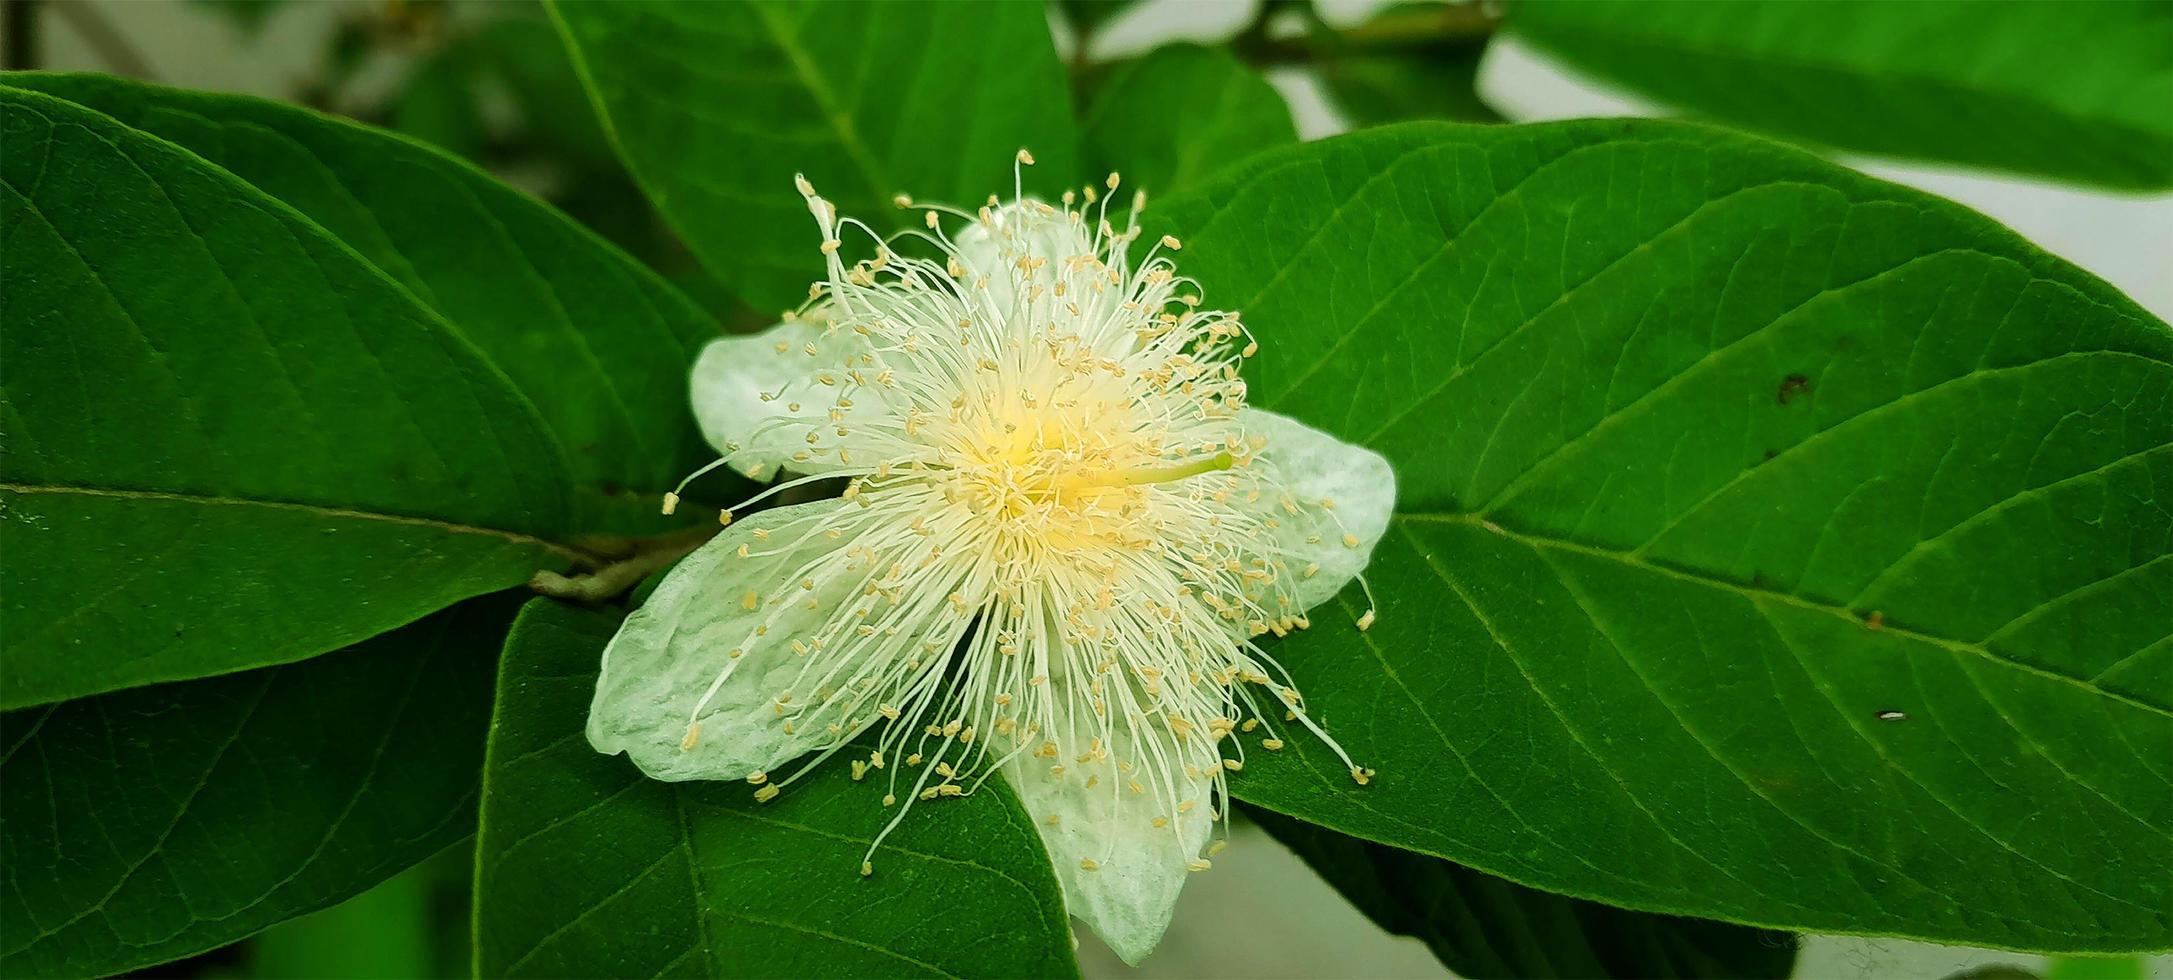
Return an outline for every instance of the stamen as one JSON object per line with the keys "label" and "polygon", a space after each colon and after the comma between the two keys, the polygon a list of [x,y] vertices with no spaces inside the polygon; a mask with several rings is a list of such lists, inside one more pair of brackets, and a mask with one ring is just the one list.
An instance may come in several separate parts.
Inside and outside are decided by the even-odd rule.
{"label": "stamen", "polygon": [[[891,203],[923,211],[922,227],[887,237],[837,212],[802,176],[794,180],[819,228],[825,276],[795,315],[803,331],[785,349],[798,375],[762,395],[767,417],[725,456],[689,476],[761,454],[744,446],[790,446],[795,474],[720,515],[721,524],[773,495],[820,480],[847,479],[843,497],[748,531],[732,552],[767,577],[756,588],[717,597],[733,616],[718,674],[688,720],[687,748],[695,746],[704,710],[738,663],[757,662],[770,704],[761,714],[782,731],[827,734],[813,767],[865,728],[877,746],[848,762],[853,780],[882,782],[881,804],[896,810],[862,857],[865,876],[883,841],[913,807],[963,796],[1011,763],[1148,807],[1151,826],[1177,832],[1191,819],[1217,820],[1246,748],[1284,749],[1279,716],[1317,735],[1362,785],[1371,778],[1307,716],[1287,674],[1252,638],[1309,626],[1296,586],[1322,573],[1319,551],[1360,544],[1328,500],[1285,484],[1264,439],[1244,427],[1247,391],[1237,366],[1259,346],[1235,313],[1204,307],[1198,284],[1176,273],[1177,237],[1144,241],[1136,213],[1121,233],[1108,220],[1119,174],[1049,204],[1016,197],[969,212],[897,195]],[[843,234],[874,241],[874,259],[848,263]],[[785,781],[751,778],[759,802],[776,798]],[[1022,148],[1014,157],[1014,195],[1035,158]],[[1080,859],[1081,872],[1100,870],[1107,854]],[[1377,616],[1369,586],[1361,631]],[[893,247],[909,235],[928,248]]]}

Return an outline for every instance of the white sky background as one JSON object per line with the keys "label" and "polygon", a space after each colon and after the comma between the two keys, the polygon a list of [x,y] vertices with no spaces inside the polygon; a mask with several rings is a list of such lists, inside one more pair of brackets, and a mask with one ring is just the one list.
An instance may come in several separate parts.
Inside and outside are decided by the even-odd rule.
{"label": "white sky background", "polygon": [[[1137,971],[1126,967],[1089,935],[1081,935],[1080,966],[1088,978],[1163,978],[1370,977],[1421,978],[1450,976],[1418,941],[1388,935],[1357,913],[1300,861],[1255,829],[1242,826],[1211,873],[1192,876],[1164,946]],[[2023,179],[1851,157],[1842,161],[1872,174],[1959,201],[2005,223],[2025,237],[2108,280],[2161,318],[2173,319],[2173,195],[2128,196]],[[213,12],[176,0],[58,0],[96,5],[166,84],[280,97],[309,73],[345,3],[293,4],[270,17],[262,33],[251,40]],[[1564,68],[1510,37],[1495,40],[1481,73],[1480,89],[1494,107],[1516,121],[1666,113]],[[1942,978],[1971,967],[1999,963],[2043,969],[2044,957],[1889,940],[1812,936],[1799,958],[1798,978]],[[1146,0],[1109,25],[1094,48],[1097,58],[1139,53],[1171,38],[1216,42],[1250,20],[1253,0]],[[1310,139],[1340,132],[1345,126],[1302,72],[1279,70],[1269,76],[1291,103],[1300,134]],[[107,71],[107,67],[67,24],[47,11],[41,37],[45,68]],[[1380,0],[1315,0],[1332,23],[1355,23],[1385,4]],[[2173,956],[2152,959],[2150,976],[2173,979]],[[398,66],[379,65],[364,81],[391,84]]]}

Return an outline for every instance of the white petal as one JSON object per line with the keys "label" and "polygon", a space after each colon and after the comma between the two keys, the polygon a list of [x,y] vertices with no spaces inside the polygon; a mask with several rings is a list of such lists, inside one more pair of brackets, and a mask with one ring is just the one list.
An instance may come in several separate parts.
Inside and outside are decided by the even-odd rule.
{"label": "white petal", "polygon": [[[1198,858],[1212,834],[1212,780],[1185,776],[1182,759],[1211,772],[1220,760],[1199,737],[1180,744],[1161,731],[1151,730],[1147,736],[1159,740],[1161,757],[1176,761],[1165,785],[1139,765],[1128,775],[1106,761],[1082,763],[1075,758],[1046,759],[1024,752],[1007,765],[1006,776],[1034,821],[1064,887],[1068,911],[1085,923],[1129,964],[1136,965],[1157,946],[1170,921],[1193,859]],[[1115,736],[1112,759],[1153,759],[1155,750],[1135,748],[1131,736]],[[1051,775],[1052,763],[1064,766],[1063,776]],[[1186,813],[1176,813],[1178,803],[1190,800]],[[1095,862],[1093,871],[1082,866],[1082,860]],[[1136,778],[1144,792],[1131,791]]]}
{"label": "white petal", "polygon": [[[809,642],[846,614],[860,594],[866,572],[849,568],[842,551],[854,542],[851,534],[833,541],[818,531],[845,504],[832,500],[762,511],[736,523],[680,562],[640,609],[631,614],[607,647],[586,731],[592,746],[608,755],[625,751],[646,774],[663,780],[740,779],[844,740],[865,728],[872,711],[852,712],[853,728],[832,734],[826,723],[849,716],[839,711],[817,712],[797,719],[794,732],[787,733],[775,699],[781,692],[795,692],[794,712],[813,706],[812,678],[844,658],[902,658],[922,637],[912,629],[862,642],[832,643],[828,649],[796,654],[793,642]],[[732,671],[696,717],[696,707],[729,664]],[[699,738],[688,740],[690,722],[700,720]],[[754,537],[758,528],[772,531],[767,541]],[[750,545],[752,557],[738,557],[740,546]],[[768,625],[766,636],[753,636],[758,625]]]}
{"label": "white petal", "polygon": [[[968,272],[968,282],[986,277],[991,301],[998,310],[1009,309],[1019,290],[1020,277],[1050,288],[1064,272],[1066,258],[1095,252],[1084,225],[1074,224],[1060,211],[1053,216],[1040,213],[1040,201],[1030,198],[991,209],[990,224],[975,220],[952,239],[956,252]],[[1017,268],[1017,260],[1027,256],[1048,261],[1028,276]]]}
{"label": "white petal", "polygon": [[[836,402],[837,390],[816,380],[817,374],[841,370],[861,348],[850,333],[830,333],[819,321],[819,310],[807,317],[776,325],[760,333],[712,340],[702,351],[690,375],[690,398],[704,437],[721,453],[731,456],[730,468],[754,478],[774,477],[781,468],[811,475],[841,468],[834,453],[813,454],[795,461],[794,455],[808,451],[807,434],[829,422],[827,413]],[[856,398],[852,416],[872,417],[882,410],[879,397]]]}
{"label": "white petal", "polygon": [[[1296,599],[1307,610],[1332,598],[1364,569],[1392,514],[1395,500],[1395,476],[1386,458],[1279,414],[1247,407],[1238,420],[1248,434],[1269,439],[1259,458],[1298,502],[1298,514],[1290,515],[1275,501],[1261,501],[1262,507],[1274,507],[1279,545],[1285,550],[1284,560],[1295,575]],[[1309,577],[1303,572],[1312,563],[1320,567]],[[1321,500],[1332,500],[1332,509],[1320,507]],[[1345,544],[1347,534],[1356,544]]]}

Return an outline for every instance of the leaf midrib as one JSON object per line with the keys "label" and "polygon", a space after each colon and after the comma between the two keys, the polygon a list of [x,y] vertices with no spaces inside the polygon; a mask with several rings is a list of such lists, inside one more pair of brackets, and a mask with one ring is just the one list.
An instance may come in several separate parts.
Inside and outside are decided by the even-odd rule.
{"label": "leaf midrib", "polygon": [[152,501],[268,509],[342,520],[356,520],[426,528],[452,534],[490,538],[509,543],[538,548],[561,558],[583,565],[595,565],[598,559],[583,550],[518,531],[421,516],[386,513],[300,502],[181,492],[87,487],[67,485],[0,482],[0,493],[78,496],[127,501]]}
{"label": "leaf midrib", "polygon": [[[1741,583],[1699,569],[1678,567],[1634,554],[1577,541],[1508,528],[1486,516],[1466,513],[1413,511],[1394,514],[1391,521],[1475,526],[1538,551],[1551,550],[1568,551],[1688,582],[1733,593],[1752,601],[1772,601],[1832,616],[1862,627],[1863,617],[1841,605],[1793,593]],[[1900,625],[1887,618],[1880,625],[1881,632],[1978,657],[2043,679],[2083,689],[2094,695],[2167,718],[2173,718],[2173,710],[2099,687],[2090,681],[2001,656],[1980,643],[1950,638]]]}
{"label": "leaf midrib", "polygon": [[881,200],[895,189],[885,187],[885,176],[853,122],[851,111],[842,108],[837,94],[832,91],[812,64],[809,52],[798,43],[798,37],[790,34],[776,20],[777,15],[766,3],[748,4],[764,32],[792,66],[796,78],[817,104],[829,128],[836,134],[840,146],[853,162],[868,191],[871,200]]}

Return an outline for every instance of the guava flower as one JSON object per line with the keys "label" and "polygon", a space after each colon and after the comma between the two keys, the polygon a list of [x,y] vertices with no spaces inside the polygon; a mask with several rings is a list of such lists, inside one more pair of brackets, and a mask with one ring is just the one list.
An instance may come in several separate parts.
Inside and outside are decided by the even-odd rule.
{"label": "guava flower", "polygon": [[924,213],[926,228],[885,239],[796,180],[820,230],[825,273],[803,307],[763,334],[711,342],[692,371],[693,407],[722,464],[758,478],[794,474],[756,499],[819,479],[843,482],[842,496],[748,513],[684,560],[627,621],[606,650],[587,735],[599,752],[625,752],[653,778],[744,780],[762,802],[834,755],[848,753],[852,777],[877,782],[893,829],[913,804],[969,795],[1000,772],[1033,816],[1065,887],[1069,908],[1134,963],[1158,943],[1187,872],[1209,868],[1213,829],[1227,805],[1225,781],[1252,749],[1278,751],[1295,726],[1326,742],[1361,784],[1369,778],[1306,714],[1298,692],[1258,640],[1309,626],[1308,613],[1358,577],[1392,510],[1394,477],[1382,457],[1248,404],[1238,365],[1258,348],[1236,313],[1203,308],[1199,284],[1175,274],[1176,238],[1160,238],[1134,263],[1139,196],[1121,233],[1107,219],[1108,198],[1091,186],[1052,205],[1017,194],[970,212],[897,200]]}

